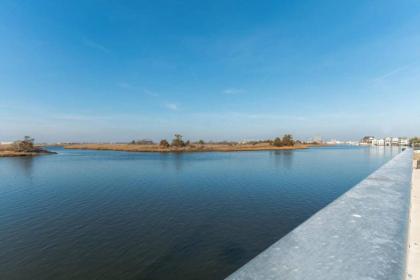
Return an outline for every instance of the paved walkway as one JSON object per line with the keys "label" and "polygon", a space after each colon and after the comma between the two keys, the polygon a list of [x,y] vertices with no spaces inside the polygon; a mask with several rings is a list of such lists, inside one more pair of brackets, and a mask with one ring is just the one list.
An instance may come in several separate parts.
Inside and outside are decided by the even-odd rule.
{"label": "paved walkway", "polygon": [[413,172],[411,198],[410,222],[409,237],[408,263],[407,270],[407,280],[420,280],[420,169],[414,169]]}

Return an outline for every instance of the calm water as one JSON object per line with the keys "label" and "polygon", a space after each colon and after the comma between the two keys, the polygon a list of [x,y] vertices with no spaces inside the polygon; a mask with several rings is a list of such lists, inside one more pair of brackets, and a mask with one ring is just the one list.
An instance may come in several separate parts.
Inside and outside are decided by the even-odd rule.
{"label": "calm water", "polygon": [[0,158],[0,279],[58,280],[65,279],[222,279],[231,273],[372,172],[396,154],[399,149],[356,147],[334,147],[292,151],[276,151],[221,153],[166,154],[68,150],[56,149],[60,154],[33,158]]}

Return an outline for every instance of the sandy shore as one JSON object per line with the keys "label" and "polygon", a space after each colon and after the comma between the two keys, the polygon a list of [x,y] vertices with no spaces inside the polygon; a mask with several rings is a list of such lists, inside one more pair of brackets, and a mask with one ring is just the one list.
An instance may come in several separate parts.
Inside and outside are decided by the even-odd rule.
{"label": "sandy shore", "polygon": [[[413,169],[412,182],[411,197],[410,218],[409,237],[409,241],[407,271],[407,280],[420,280],[420,169]],[[416,160],[420,160],[420,155],[418,152],[415,156],[414,167],[416,167]]]}
{"label": "sandy shore", "polygon": [[65,149],[74,149],[97,150],[112,150],[117,151],[140,152],[223,152],[246,151],[280,150],[286,150],[305,149],[311,147],[311,145],[305,145],[301,144],[292,146],[278,147],[273,146],[266,143],[253,145],[243,144],[234,145],[220,144],[206,144],[202,145],[198,144],[194,145],[195,144],[184,147],[168,147],[168,148],[157,145],[146,145],[124,144],[76,144],[64,146]]}

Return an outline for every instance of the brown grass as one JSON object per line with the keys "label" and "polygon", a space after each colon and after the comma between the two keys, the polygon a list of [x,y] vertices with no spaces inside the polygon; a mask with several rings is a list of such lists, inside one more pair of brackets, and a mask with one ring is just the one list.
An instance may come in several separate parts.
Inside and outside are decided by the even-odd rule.
{"label": "brown grass", "polygon": [[305,149],[311,146],[311,145],[302,144],[293,146],[281,147],[276,147],[271,145],[267,143],[255,144],[257,145],[243,144],[230,145],[224,144],[195,144],[184,147],[171,147],[167,148],[156,145],[146,145],[124,144],[74,144],[65,146],[64,148],[69,149],[101,150],[127,151],[130,152],[214,152],[251,151],[274,150],[284,150]]}
{"label": "brown grass", "polygon": [[2,150],[4,151],[0,151],[0,157],[15,157],[32,156],[36,156],[41,154],[42,153],[32,152],[22,152],[10,151],[6,151]]}
{"label": "brown grass", "polygon": [[414,153],[414,160],[420,160],[420,153]]}
{"label": "brown grass", "polygon": [[0,144],[0,157],[15,157],[30,156],[34,156],[48,154],[55,154],[54,152],[50,152],[42,149],[38,147],[35,151],[27,152],[18,152],[13,150],[13,146],[11,145],[6,145]]}
{"label": "brown grass", "polygon": [[0,144],[0,152],[3,151],[11,151],[12,149],[12,145],[10,145]]}

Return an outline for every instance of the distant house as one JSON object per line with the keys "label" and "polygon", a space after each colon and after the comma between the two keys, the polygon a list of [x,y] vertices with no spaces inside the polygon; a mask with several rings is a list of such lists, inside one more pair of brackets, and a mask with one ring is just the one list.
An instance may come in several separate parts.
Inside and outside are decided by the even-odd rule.
{"label": "distant house", "polygon": [[390,137],[386,137],[385,140],[385,146],[391,146],[392,142],[392,138]]}
{"label": "distant house", "polygon": [[408,138],[400,138],[399,141],[399,145],[403,146],[407,146],[411,143],[410,142]]}
{"label": "distant house", "polygon": [[378,139],[374,138],[371,143],[372,145],[379,146],[384,146],[385,144],[385,140],[381,138],[382,139]]}
{"label": "distant house", "polygon": [[405,146],[409,145],[409,139],[407,138],[389,137],[384,138],[386,139],[375,139],[372,141],[372,145],[381,146]]}
{"label": "distant house", "polygon": [[9,145],[14,143],[11,141],[0,141],[0,144],[3,145]]}
{"label": "distant house", "polygon": [[332,139],[328,141],[326,141],[326,144],[331,145],[335,145],[339,144],[340,141],[337,141],[336,139]]}
{"label": "distant house", "polygon": [[360,142],[361,145],[365,145],[384,146],[408,146],[410,142],[408,138],[390,137],[383,138],[377,139],[371,136],[365,136]]}
{"label": "distant house", "polygon": [[143,139],[141,140],[135,141],[135,144],[142,145],[152,145],[155,143],[151,140],[147,139]]}

